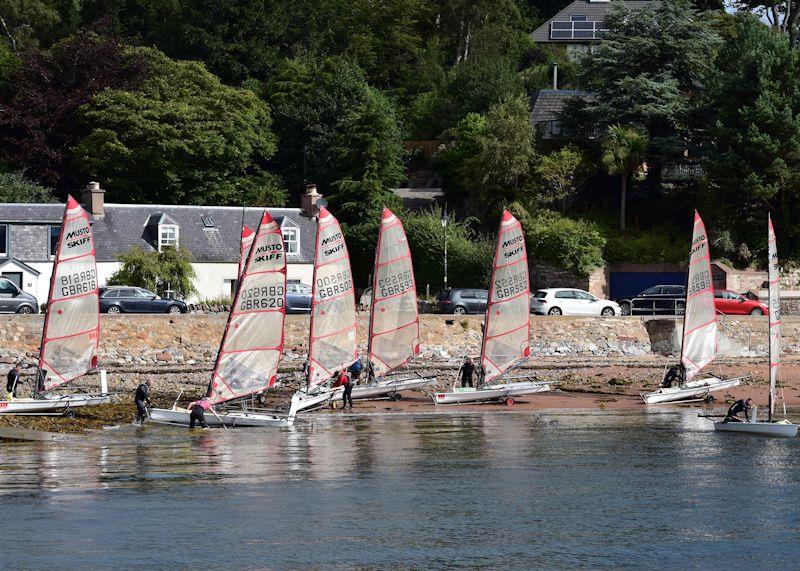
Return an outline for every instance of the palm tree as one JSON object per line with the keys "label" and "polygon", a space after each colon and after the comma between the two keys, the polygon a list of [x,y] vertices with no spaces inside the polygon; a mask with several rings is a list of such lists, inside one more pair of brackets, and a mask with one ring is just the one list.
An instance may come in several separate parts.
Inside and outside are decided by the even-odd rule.
{"label": "palm tree", "polygon": [[647,135],[634,128],[617,124],[609,127],[602,143],[602,150],[601,161],[607,172],[611,175],[621,176],[620,220],[619,224],[620,230],[625,230],[625,220],[627,181],[631,174],[643,161],[646,155],[648,143]]}

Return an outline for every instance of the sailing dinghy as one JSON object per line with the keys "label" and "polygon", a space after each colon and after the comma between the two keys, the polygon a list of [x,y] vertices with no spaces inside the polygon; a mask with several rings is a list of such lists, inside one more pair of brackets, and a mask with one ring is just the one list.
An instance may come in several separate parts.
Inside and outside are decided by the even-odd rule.
{"label": "sailing dinghy", "polygon": [[781,339],[780,274],[777,252],[776,239],[771,217],[768,217],[768,251],[769,307],[768,317],[769,323],[769,387],[768,418],[766,422],[756,420],[756,409],[752,413],[753,421],[749,422],[734,422],[718,421],[713,423],[716,431],[748,433],[767,436],[790,437],[796,437],[798,430],[798,425],[790,422],[785,418],[786,414],[784,405],[784,420],[775,421],[776,386],[779,371]]}
{"label": "sailing dinghy", "polygon": [[[284,417],[258,410],[246,410],[244,398],[272,387],[275,381],[284,341],[286,270],[283,239],[280,229],[269,213],[265,211],[249,252],[222,339],[207,396],[212,404],[211,415],[205,416],[208,426],[254,427],[263,426],[292,426],[296,413],[297,398],[293,398],[288,416]],[[187,409],[174,406],[170,409],[151,409],[150,420],[157,423],[188,425],[190,413]],[[241,402],[243,409],[216,408],[237,400]]]}
{"label": "sailing dinghy", "polygon": [[689,265],[685,311],[683,324],[681,356],[680,361],[684,370],[683,382],[679,386],[663,387],[651,393],[642,393],[641,396],[646,404],[653,404],[682,401],[704,399],[712,392],[729,389],[740,384],[743,378],[722,379],[711,375],[695,379],[702,369],[713,361],[717,352],[717,322],[710,259],[709,243],[705,226],[699,215],[695,210],[693,234]]}
{"label": "sailing dinghy", "polygon": [[498,235],[490,285],[489,298],[485,316],[481,355],[481,377],[478,388],[457,388],[455,382],[451,392],[435,392],[432,397],[435,404],[446,404],[497,401],[512,405],[516,396],[550,391],[549,384],[528,381],[494,382],[503,378],[506,372],[530,357],[530,285],[525,240],[521,225],[508,211],[504,210]]}
{"label": "sailing dinghy", "polygon": [[308,361],[308,373],[306,387],[297,391],[298,410],[305,410],[327,404],[333,398],[342,393],[342,388],[330,388],[330,381],[336,372],[353,364],[357,357],[357,321],[354,289],[349,255],[342,230],[338,220],[323,206],[319,215],[315,252]]}
{"label": "sailing dinghy", "polygon": [[79,394],[57,395],[48,393],[56,388],[84,375],[96,367],[98,355],[100,322],[95,247],[88,213],[69,195],[66,205],[52,273],[39,357],[35,398],[18,398],[0,401],[0,414],[62,414],[74,408],[103,404],[109,402],[105,380],[105,371],[101,372],[101,395]]}

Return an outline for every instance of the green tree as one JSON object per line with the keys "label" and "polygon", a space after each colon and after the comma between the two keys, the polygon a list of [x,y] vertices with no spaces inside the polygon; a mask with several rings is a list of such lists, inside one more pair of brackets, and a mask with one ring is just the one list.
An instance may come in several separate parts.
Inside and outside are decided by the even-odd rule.
{"label": "green tree", "polygon": [[22,172],[18,172],[4,173],[0,172],[0,203],[30,203],[55,202],[51,189],[38,184],[26,178]]}
{"label": "green tree", "polygon": [[620,125],[612,125],[608,130],[602,141],[602,149],[601,162],[608,173],[613,176],[619,176],[621,180],[620,195],[619,228],[625,231],[626,223],[626,195],[628,179],[633,171],[641,165],[646,156],[648,144],[647,136],[634,128]]}
{"label": "green tree", "polygon": [[759,253],[767,248],[763,230],[765,210],[772,210],[783,236],[782,249],[795,257],[800,251],[796,245],[800,236],[800,113],[800,53],[790,47],[787,38],[775,33],[753,17],[741,17],[738,33],[725,44],[717,60],[717,68],[708,82],[707,105],[709,122],[705,138],[710,187],[706,200],[713,205],[712,211],[720,231],[729,230],[733,244],[746,244]]}
{"label": "green tree", "polygon": [[575,148],[570,146],[566,146],[539,158],[534,170],[534,175],[537,180],[537,197],[541,204],[547,207],[556,206],[561,213],[566,212],[570,209],[581,185],[585,182],[587,174],[583,154]]}
{"label": "green tree", "polygon": [[178,249],[172,248],[166,248],[161,252],[155,251],[147,252],[137,247],[124,254],[120,255],[118,259],[122,264],[119,270],[112,274],[107,281],[108,285],[126,285],[145,288],[163,297],[168,289],[175,292],[177,296],[184,299],[196,292],[192,281],[195,277],[195,272],[192,266],[193,257],[189,251],[182,247]]}
{"label": "green tree", "polygon": [[48,35],[59,20],[58,12],[53,7],[53,2],[38,0],[0,0],[0,37],[11,50],[15,54],[26,48],[37,46],[41,38]]}
{"label": "green tree", "polygon": [[266,162],[276,150],[276,139],[271,130],[270,109],[252,91],[225,86],[200,63],[171,60],[162,53],[148,48],[136,48],[134,52],[141,55],[147,63],[148,78],[137,91],[107,90],[97,95],[80,109],[79,116],[89,133],[74,148],[74,161],[86,176],[107,182],[109,198],[124,201],[206,204],[240,204],[282,206],[285,199],[284,192],[274,176],[265,170]]}

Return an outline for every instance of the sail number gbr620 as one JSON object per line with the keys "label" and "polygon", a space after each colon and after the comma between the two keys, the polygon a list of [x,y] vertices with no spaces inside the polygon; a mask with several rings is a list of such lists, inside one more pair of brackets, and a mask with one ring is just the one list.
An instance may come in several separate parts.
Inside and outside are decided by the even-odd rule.
{"label": "sail number gbr620", "polygon": [[251,287],[242,290],[239,300],[238,311],[244,311],[257,310],[278,309],[284,306],[285,289],[283,285],[276,285],[268,286],[263,286]]}

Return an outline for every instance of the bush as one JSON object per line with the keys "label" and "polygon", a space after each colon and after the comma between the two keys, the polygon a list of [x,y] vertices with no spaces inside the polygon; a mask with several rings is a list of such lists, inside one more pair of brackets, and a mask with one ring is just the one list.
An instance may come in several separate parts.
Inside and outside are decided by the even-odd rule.
{"label": "bush", "polygon": [[689,236],[680,236],[676,230],[659,228],[646,231],[632,232],[607,236],[607,241],[605,249],[605,258],[608,263],[620,262],[643,263],[682,263],[687,259],[689,251]]}
{"label": "bush", "polygon": [[123,266],[108,279],[107,285],[127,285],[144,288],[156,292],[159,296],[164,296],[167,289],[174,291],[178,297],[185,298],[196,292],[192,282],[195,275],[191,262],[193,258],[190,252],[181,246],[179,249],[167,248],[162,252],[147,252],[139,248],[135,248],[126,253],[117,258]]}

